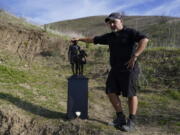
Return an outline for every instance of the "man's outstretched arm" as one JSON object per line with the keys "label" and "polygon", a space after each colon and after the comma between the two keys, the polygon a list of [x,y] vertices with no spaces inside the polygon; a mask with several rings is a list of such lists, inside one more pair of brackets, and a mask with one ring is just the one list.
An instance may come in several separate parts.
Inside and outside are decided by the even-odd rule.
{"label": "man's outstretched arm", "polygon": [[80,41],[88,43],[93,43],[94,42],[94,38],[91,38],[87,37],[85,38],[73,38],[72,41]]}

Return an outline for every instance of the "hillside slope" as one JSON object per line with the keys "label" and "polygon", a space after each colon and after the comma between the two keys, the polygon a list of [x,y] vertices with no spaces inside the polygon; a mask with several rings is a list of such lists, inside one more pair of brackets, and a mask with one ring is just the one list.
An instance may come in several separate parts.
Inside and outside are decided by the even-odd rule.
{"label": "hillside slope", "polygon": [[[146,33],[151,40],[151,45],[154,46],[178,46],[179,48],[180,40],[180,18],[169,17],[163,16],[126,16],[125,15],[124,20],[125,25],[129,27],[134,28],[142,32]],[[102,34],[108,32],[109,30],[104,22],[105,16],[95,16],[93,17],[89,17],[71,20],[57,22],[49,24],[46,24],[46,28],[47,27],[51,29],[63,32],[70,31],[80,33],[86,36],[93,36]]]}

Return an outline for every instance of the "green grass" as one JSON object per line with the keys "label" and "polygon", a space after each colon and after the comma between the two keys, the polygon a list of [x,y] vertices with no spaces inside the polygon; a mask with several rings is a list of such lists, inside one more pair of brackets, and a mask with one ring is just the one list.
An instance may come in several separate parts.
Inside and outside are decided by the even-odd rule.
{"label": "green grass", "polygon": [[179,90],[175,91],[177,90],[170,90],[166,91],[166,96],[167,96],[172,99],[175,100],[176,100],[180,101],[180,91]]}
{"label": "green grass", "polygon": [[[65,98],[66,92],[66,88],[65,90],[66,84],[66,76],[63,71],[67,70],[66,69],[59,72],[50,67],[40,65],[41,60],[40,63],[35,63],[31,65],[31,69],[27,68],[23,68],[24,63],[23,62],[18,64],[16,63],[12,63],[12,59],[14,59],[14,62],[17,61],[18,57],[12,57],[10,64],[8,60],[7,59],[6,64],[2,65],[0,65],[0,75],[1,79],[0,80],[0,92],[2,92],[8,96],[14,99],[9,101],[13,103],[16,99],[20,104],[23,99],[22,103],[26,104],[21,106],[22,108],[28,104],[35,104],[39,106],[43,106],[53,110],[58,110],[65,111],[66,109],[66,103],[65,105],[66,96]],[[58,77],[58,75],[63,73],[65,75],[64,78],[60,77]],[[59,98],[61,98],[64,100],[61,102],[59,102]],[[38,106],[33,108],[38,109]],[[8,65],[11,64],[11,66]]]}
{"label": "green grass", "polygon": [[[57,123],[61,120],[61,124],[65,123],[64,119],[66,111],[67,93],[67,77],[71,75],[71,70],[67,61],[62,62],[61,58],[57,55],[49,57],[40,57],[35,60],[30,67],[24,67],[26,62],[17,63],[19,58],[9,54],[6,52],[1,52],[1,59],[6,60],[0,66],[0,103],[3,105],[13,105],[23,110],[22,115],[28,115],[35,119],[40,117],[42,121],[53,121]],[[177,64],[179,49],[153,48],[146,50],[139,60],[143,68],[144,76],[148,83],[139,91],[139,110],[138,114],[140,117],[138,118],[139,126],[141,127],[145,125],[152,127],[159,127],[164,126],[166,127],[167,123],[171,123],[171,126],[174,131],[178,132],[177,123],[177,115],[170,110],[174,110],[176,112],[180,111],[178,107],[177,108],[180,96],[179,91],[177,91],[178,85],[176,78],[178,78],[178,62]],[[105,83],[107,75],[101,75],[106,71],[108,62],[107,60],[108,56],[106,53],[107,48],[99,47],[101,48],[90,46],[88,53],[92,53],[89,57],[89,62],[86,66],[86,70],[85,74],[90,78],[89,83],[89,102],[90,106],[89,111],[90,118],[97,119],[94,121],[82,122],[80,126],[79,123],[75,123],[73,127],[82,127],[80,132],[85,132],[89,129],[92,129],[91,132],[100,132],[109,133],[108,130],[116,133],[115,129],[97,121],[98,120],[103,122],[112,120],[113,114],[113,110],[104,92],[105,88]],[[160,72],[163,78],[171,78],[171,82],[175,81],[173,87],[159,78],[154,79]],[[159,65],[157,65],[166,58],[168,63],[177,63],[168,68],[166,63]],[[123,107],[127,109],[126,99],[122,99]],[[165,72],[173,70],[177,76],[172,76],[172,72],[168,73]],[[129,113],[125,110],[126,116]],[[102,54],[105,58],[101,59]],[[171,131],[171,129],[163,129],[166,130]],[[145,120],[149,120],[147,124]],[[72,130],[74,133],[76,130]],[[67,125],[71,123],[70,121]]]}
{"label": "green grass", "polygon": [[165,48],[159,47],[161,48],[152,48],[148,49],[144,52],[140,58],[139,62],[140,61],[143,74],[144,78],[147,80],[149,85],[161,85],[164,87],[165,85],[167,89],[168,88],[179,89],[179,85],[178,85],[180,73],[179,70],[179,66],[180,60],[179,62],[180,54],[180,50],[176,48]]}
{"label": "green grass", "polygon": [[27,76],[28,73],[15,69],[12,68],[7,66],[1,65],[0,66],[0,79],[1,77],[0,82],[3,83],[8,83],[12,84],[10,83],[14,84],[23,83],[27,82],[28,78],[28,74]]}

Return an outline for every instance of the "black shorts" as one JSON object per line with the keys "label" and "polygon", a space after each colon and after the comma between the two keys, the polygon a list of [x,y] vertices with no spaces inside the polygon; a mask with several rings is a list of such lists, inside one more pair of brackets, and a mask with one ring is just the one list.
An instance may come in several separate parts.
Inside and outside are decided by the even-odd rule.
{"label": "black shorts", "polygon": [[106,83],[106,94],[112,93],[116,93],[117,95],[121,95],[125,97],[129,97],[136,96],[137,82],[139,71],[139,67],[136,65],[132,70],[128,70],[122,71],[117,68],[112,68],[110,72],[109,73]]}

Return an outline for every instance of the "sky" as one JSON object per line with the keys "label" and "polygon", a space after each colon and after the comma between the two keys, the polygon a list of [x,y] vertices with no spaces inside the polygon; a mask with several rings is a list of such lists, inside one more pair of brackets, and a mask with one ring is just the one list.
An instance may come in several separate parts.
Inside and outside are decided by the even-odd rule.
{"label": "sky", "polygon": [[25,18],[29,21],[32,22],[39,24],[44,24],[65,20],[80,18],[90,16],[107,15],[113,12],[123,12],[127,15],[142,15],[140,16],[149,15],[161,15],[180,17],[180,0],[0,0],[0,9],[6,10],[7,11],[19,17],[21,17]]}

